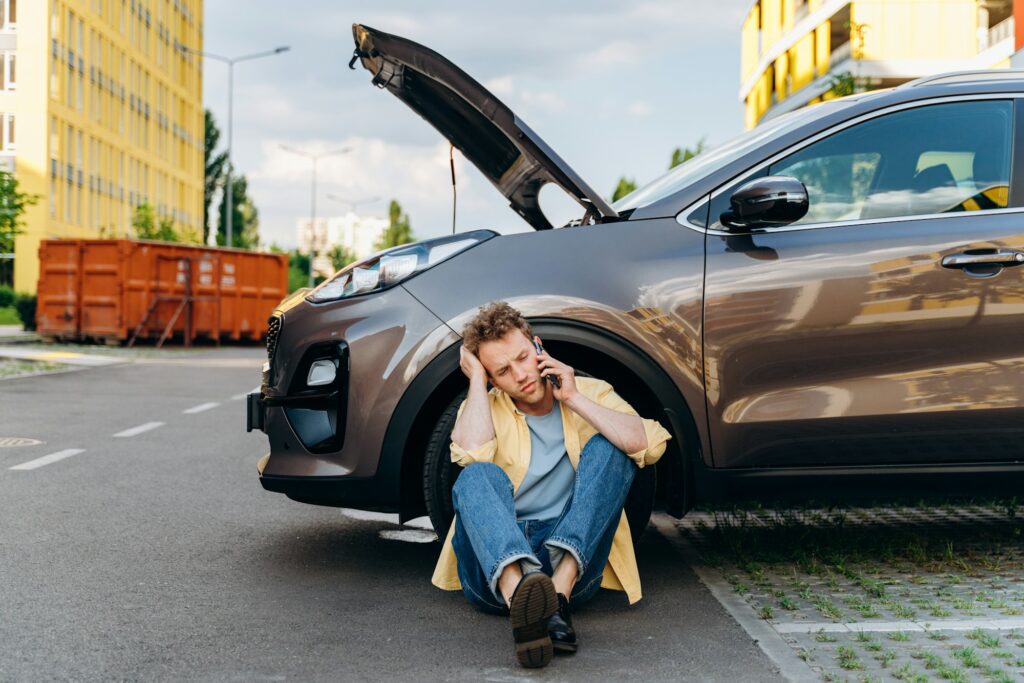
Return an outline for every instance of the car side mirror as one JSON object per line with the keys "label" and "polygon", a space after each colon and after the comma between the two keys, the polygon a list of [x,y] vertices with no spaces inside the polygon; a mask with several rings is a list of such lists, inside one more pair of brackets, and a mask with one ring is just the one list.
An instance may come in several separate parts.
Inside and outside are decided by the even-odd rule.
{"label": "car side mirror", "polygon": [[805,185],[796,178],[788,176],[768,176],[755,179],[741,186],[730,197],[731,209],[721,214],[720,221],[725,227],[743,229],[783,226],[794,222],[805,216],[809,208],[808,195]]}

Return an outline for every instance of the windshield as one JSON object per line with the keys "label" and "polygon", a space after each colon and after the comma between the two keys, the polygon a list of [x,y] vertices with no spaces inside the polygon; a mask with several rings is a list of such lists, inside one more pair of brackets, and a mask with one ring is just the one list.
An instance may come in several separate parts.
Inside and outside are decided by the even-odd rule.
{"label": "windshield", "polygon": [[828,106],[834,108],[848,105],[853,98],[848,98],[794,111],[767,122],[732,139],[719,147],[700,154],[672,169],[664,175],[615,202],[612,207],[620,213],[653,203],[682,189],[744,155],[770,139],[787,133],[822,115],[822,107]]}

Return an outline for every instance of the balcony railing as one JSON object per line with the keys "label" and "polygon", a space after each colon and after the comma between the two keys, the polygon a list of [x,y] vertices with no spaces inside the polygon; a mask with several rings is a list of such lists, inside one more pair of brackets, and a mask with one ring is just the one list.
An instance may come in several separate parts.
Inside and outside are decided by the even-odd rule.
{"label": "balcony railing", "polygon": [[852,41],[847,41],[831,52],[829,60],[829,65],[831,69],[836,65],[852,57]]}
{"label": "balcony railing", "polygon": [[979,47],[979,51],[995,45],[1008,38],[1014,36],[1014,18],[1012,16],[989,28],[987,35],[987,44]]}

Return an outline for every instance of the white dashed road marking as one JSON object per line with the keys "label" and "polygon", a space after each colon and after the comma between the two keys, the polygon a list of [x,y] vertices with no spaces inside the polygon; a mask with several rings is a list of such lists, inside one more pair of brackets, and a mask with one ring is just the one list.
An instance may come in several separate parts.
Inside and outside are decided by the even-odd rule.
{"label": "white dashed road marking", "polygon": [[194,414],[202,412],[219,406],[221,404],[217,402],[207,402],[209,403],[204,403],[185,410],[182,412],[185,414]]}
{"label": "white dashed road marking", "polygon": [[400,516],[396,513],[386,513],[353,509],[345,508],[340,508],[342,514],[352,519],[363,521],[372,521],[387,522],[398,525]]}
{"label": "white dashed road marking", "polygon": [[85,452],[85,449],[66,449],[11,467],[10,470],[31,470]]}
{"label": "white dashed road marking", "polygon": [[402,529],[398,530],[382,530],[378,532],[380,537],[386,540],[392,540],[417,543],[430,543],[437,540],[437,535],[431,532],[413,529]]}
{"label": "white dashed road marking", "polygon": [[261,392],[261,388],[262,387],[258,386],[249,390],[249,391],[233,395],[230,400],[241,400],[246,398],[248,394],[253,393],[259,394]]}
{"label": "white dashed road marking", "polygon": [[158,422],[150,422],[128,429],[124,430],[113,435],[115,437],[123,438],[136,436],[137,435],[164,425],[166,423],[156,421]]}

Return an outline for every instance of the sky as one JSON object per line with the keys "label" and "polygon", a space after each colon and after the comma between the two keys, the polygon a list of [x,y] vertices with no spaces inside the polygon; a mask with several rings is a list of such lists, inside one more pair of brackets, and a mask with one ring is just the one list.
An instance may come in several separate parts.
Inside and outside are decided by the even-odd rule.
{"label": "sky", "polygon": [[[509,106],[594,188],[608,199],[623,174],[643,184],[666,171],[674,147],[693,146],[702,138],[713,147],[742,132],[742,103],[738,100],[740,26],[749,0],[522,1],[512,4],[476,1],[352,2],[333,0],[204,0],[204,50],[232,58],[288,45],[288,53],[235,65],[233,154],[236,172],[249,178],[250,195],[259,210],[261,240],[287,248],[296,245],[296,220],[310,214],[312,161],[282,149],[283,145],[315,153],[350,147],[349,153],[322,159],[318,167],[317,215],[342,215],[350,207],[327,194],[352,202],[380,198],[356,207],[361,214],[386,215],[388,199],[397,199],[408,214],[417,239],[449,234],[452,229],[452,199],[447,142],[434,128],[389,93],[372,87],[367,70],[347,67],[353,48],[351,25],[358,22],[426,45],[454,62]],[[531,230],[495,188],[455,151],[458,198],[456,231],[489,228],[504,233]],[[227,67],[222,62],[205,60],[203,105],[212,111],[227,143]],[[542,209],[548,200],[554,220],[578,217],[582,213],[554,188],[541,194]]]}

